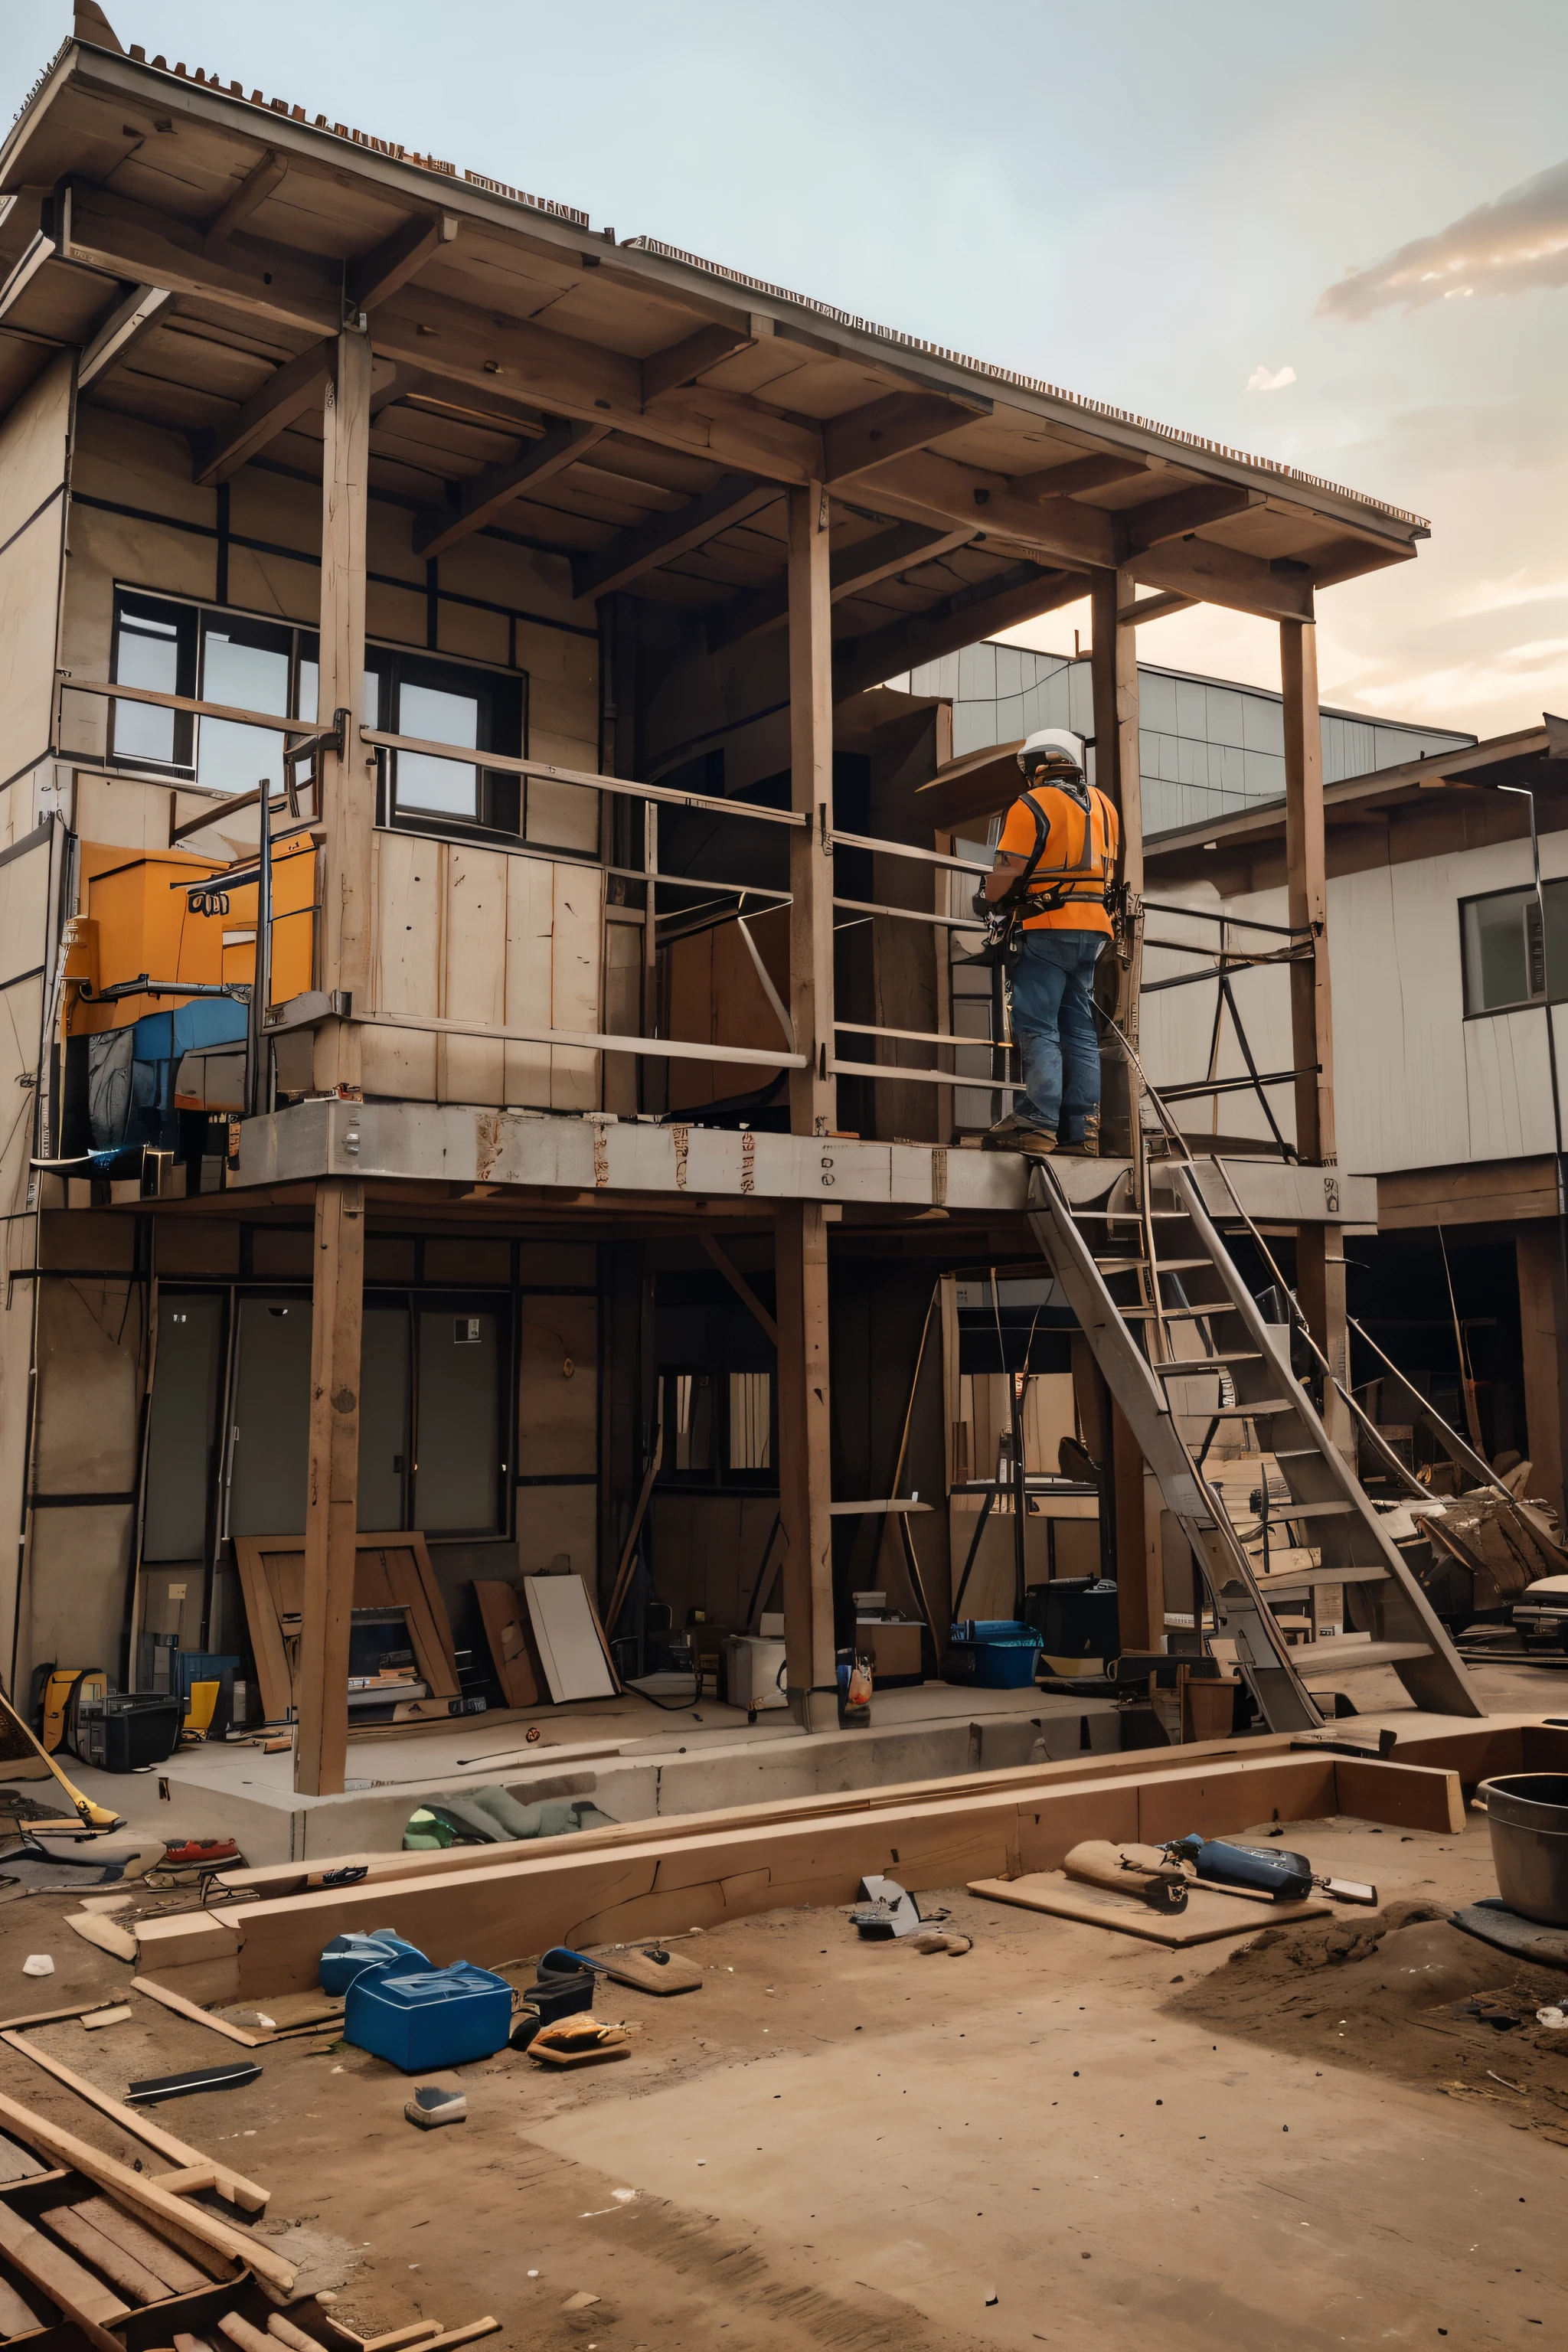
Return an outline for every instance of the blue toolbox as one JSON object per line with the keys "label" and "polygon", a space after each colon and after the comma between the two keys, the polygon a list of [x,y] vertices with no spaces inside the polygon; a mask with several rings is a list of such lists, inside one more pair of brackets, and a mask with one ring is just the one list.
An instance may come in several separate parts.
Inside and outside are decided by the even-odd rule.
{"label": "blue toolbox", "polygon": [[362,1970],[347,1990],[343,2036],[348,2042],[412,2074],[439,2070],[490,2055],[506,2045],[511,2029],[512,1989],[505,1979],[462,1960],[444,1969],[401,1969],[395,1962]]}
{"label": "blue toolbox", "polygon": [[967,1621],[952,1627],[942,1667],[942,1678],[946,1683],[996,1689],[1022,1688],[1033,1685],[1042,1637],[1032,1625],[1015,1621]]}
{"label": "blue toolbox", "polygon": [[368,1967],[396,1963],[407,1967],[430,1968],[428,1958],[393,1931],[347,1932],[332,1938],[322,1951],[319,1966],[319,1980],[322,1990],[331,1995],[346,1994],[354,1979]]}

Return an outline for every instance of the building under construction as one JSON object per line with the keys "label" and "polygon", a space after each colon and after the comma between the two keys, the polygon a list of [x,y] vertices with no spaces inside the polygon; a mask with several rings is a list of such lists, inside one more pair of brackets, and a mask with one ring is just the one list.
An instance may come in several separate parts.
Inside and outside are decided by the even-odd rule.
{"label": "building under construction", "polygon": [[[132,1690],[184,1654],[236,1659],[250,1721],[296,1719],[296,1786],[341,1790],[362,1629],[392,1624],[425,1704],[506,1703],[585,1611],[620,1681],[697,1670],[782,1600],[787,1702],[806,1727],[830,1721],[862,1591],[900,1614],[868,1635],[900,1680],[939,1675],[965,1568],[964,1615],[1013,1617],[1030,1585],[1110,1571],[1121,1651],[1161,1653],[1175,1592],[1276,1730],[1315,1725],[1355,1670],[1392,1665],[1419,1706],[1466,1715],[1479,1705],[1440,1619],[1353,1475],[1342,1237],[1378,1223],[1378,1183],[1337,1142],[1322,760],[1313,626],[1320,594],[1418,554],[1422,519],[1364,495],[887,330],[185,64],[121,50],[91,10],[21,110],[0,179],[0,609],[7,750],[0,803],[6,1299],[0,1328],[0,1517],[18,1537],[0,1580],[0,1667],[21,1701],[46,1664],[99,1664]],[[1094,614],[1084,730],[1123,826],[1125,902],[1103,974],[1108,1157],[1044,1171],[972,1147],[1017,1074],[969,903],[990,822],[1016,786],[1008,745],[953,748],[951,696],[912,690],[924,665],[1088,595]],[[1248,809],[1145,869],[1137,631],[1204,600],[1277,624],[1281,660],[1268,911],[1222,902],[1198,874],[1210,841],[1265,824]],[[1247,1066],[1168,1052],[1172,937],[1218,968],[1282,964],[1277,1038]],[[1289,1559],[1259,1568],[1210,1468],[1276,1459]],[[1277,1250],[1304,1316],[1297,1370],[1257,1300]]]}

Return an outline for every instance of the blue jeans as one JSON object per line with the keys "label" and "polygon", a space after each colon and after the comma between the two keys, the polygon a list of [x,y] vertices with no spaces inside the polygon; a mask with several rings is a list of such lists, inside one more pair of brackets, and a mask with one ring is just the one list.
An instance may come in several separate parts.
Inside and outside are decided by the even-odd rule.
{"label": "blue jeans", "polygon": [[1100,1066],[1091,1002],[1095,966],[1108,936],[1102,932],[1047,929],[1025,932],[1020,961],[1012,980],[1012,1028],[1020,1045],[1026,1094],[1013,1097],[1015,1117],[1054,1132],[1063,1143],[1083,1140],[1085,1115],[1097,1109],[1100,1100]]}

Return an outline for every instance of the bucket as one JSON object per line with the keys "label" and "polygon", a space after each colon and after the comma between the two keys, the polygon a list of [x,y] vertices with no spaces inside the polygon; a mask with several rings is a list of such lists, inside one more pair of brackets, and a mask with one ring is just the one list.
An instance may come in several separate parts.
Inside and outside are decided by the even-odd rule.
{"label": "bucket", "polygon": [[1483,1782],[1477,1795],[1487,1811],[1500,1893],[1506,1906],[1520,1916],[1543,1925],[1568,1927],[1568,1773],[1534,1772],[1510,1775]]}

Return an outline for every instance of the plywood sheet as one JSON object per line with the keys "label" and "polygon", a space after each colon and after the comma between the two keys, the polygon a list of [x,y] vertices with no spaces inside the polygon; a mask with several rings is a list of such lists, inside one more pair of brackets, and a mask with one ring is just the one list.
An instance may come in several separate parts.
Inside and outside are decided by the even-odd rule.
{"label": "plywood sheet", "polygon": [[1257,1932],[1264,1927],[1286,1924],[1328,1914],[1333,1906],[1322,1898],[1267,1906],[1239,1903],[1231,1897],[1201,1890],[1190,1893],[1185,1911],[1175,1915],[1156,1913],[1137,1896],[1070,1880],[1060,1872],[1044,1872],[1014,1879],[992,1878],[969,1882],[968,1892],[1072,1921],[1109,1928],[1173,1948]]}
{"label": "plywood sheet", "polygon": [[523,1587],[531,1624],[551,1698],[558,1703],[615,1695],[615,1685],[584,1584],[575,1574],[525,1579]]}
{"label": "plywood sheet", "polygon": [[[436,1698],[458,1696],[458,1683],[450,1628],[423,1534],[417,1531],[363,1532],[357,1537],[354,1607],[403,1607],[418,1672]],[[268,1720],[280,1721],[296,1701],[298,1621],[303,1606],[304,1549],[300,1538],[236,1538],[236,1554],[265,1711]]]}
{"label": "plywood sheet", "polygon": [[509,1706],[519,1708],[535,1706],[539,1697],[538,1684],[531,1656],[521,1597],[513,1585],[499,1580],[475,1580],[474,1591],[497,1676]]}

